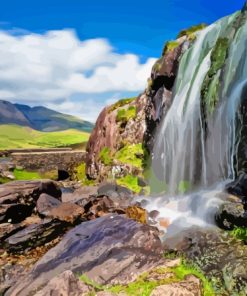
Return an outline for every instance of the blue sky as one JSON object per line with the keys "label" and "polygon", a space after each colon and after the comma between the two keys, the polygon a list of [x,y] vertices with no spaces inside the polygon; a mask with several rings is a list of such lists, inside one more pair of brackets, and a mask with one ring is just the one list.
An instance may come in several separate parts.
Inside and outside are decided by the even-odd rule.
{"label": "blue sky", "polygon": [[[11,0],[1,1],[0,12],[0,30],[5,33],[4,37],[7,41],[6,48],[14,48],[15,53],[17,48],[19,59],[15,58],[17,65],[11,65],[11,69],[21,69],[30,63],[30,68],[34,67],[32,63],[35,59],[36,73],[40,73],[36,80],[25,68],[24,74],[32,76],[34,81],[33,89],[38,88],[45,90],[43,99],[37,91],[24,90],[33,80],[15,82],[14,78],[6,83],[6,76],[2,81],[0,76],[0,85],[2,94],[0,90],[0,98],[26,103],[33,105],[42,104],[52,107],[56,106],[61,111],[72,113],[93,121],[99,111],[105,104],[113,101],[120,97],[138,94],[145,84],[140,81],[146,77],[140,77],[139,82],[134,85],[125,76],[129,73],[123,73],[123,80],[125,84],[121,82],[120,70],[124,71],[127,66],[119,65],[119,70],[113,73],[118,76],[119,81],[113,81],[114,87],[100,88],[94,80],[95,90],[85,89],[75,86],[75,81],[81,81],[75,74],[83,72],[89,76],[97,70],[101,73],[98,77],[107,71],[105,67],[115,68],[122,60],[126,60],[126,65],[135,63],[134,58],[138,59],[132,73],[133,77],[142,71],[147,76],[154,58],[159,57],[165,40],[174,39],[179,31],[192,25],[204,22],[209,24],[222,17],[240,9],[244,5],[244,0],[214,1],[210,0],[206,1],[156,0],[143,1],[127,0],[100,0],[89,1],[79,0],[46,0],[40,1]],[[64,92],[56,86],[60,81],[64,84],[63,80],[59,80],[55,86],[49,86],[42,80],[45,73],[57,73],[60,68],[65,74],[65,65],[57,61],[56,52],[50,52],[50,40],[52,40],[52,47],[62,44],[60,48],[66,48],[65,44],[75,43],[74,49],[66,52],[65,56],[61,55],[61,59],[67,58],[73,55],[73,60],[79,60],[78,54],[86,47],[88,51],[83,58],[87,59],[89,54],[94,53],[88,58],[94,60],[97,53],[97,48],[101,47],[102,63],[91,63],[91,67],[83,65],[77,67],[69,65],[70,73],[65,80],[72,82]],[[77,108],[81,102],[87,102],[88,106],[93,102],[92,113]],[[13,89],[23,90],[21,92],[11,91],[5,86],[11,84]],[[89,46],[87,41],[92,39],[99,42]],[[43,67],[48,59],[50,63],[48,69]],[[18,64],[22,57],[27,63]],[[24,53],[31,49],[28,58]],[[11,36],[15,39],[7,40],[6,36]],[[31,37],[24,40],[21,36]],[[13,55],[8,57],[13,62]],[[34,49],[34,43],[39,45]],[[108,78],[104,83],[110,83]],[[34,35],[34,42],[30,40]],[[51,75],[51,79],[58,79]],[[7,50],[3,53],[7,56]],[[72,74],[72,68],[76,72]],[[51,60],[52,55],[55,61]],[[36,86],[37,81],[41,82]]]}

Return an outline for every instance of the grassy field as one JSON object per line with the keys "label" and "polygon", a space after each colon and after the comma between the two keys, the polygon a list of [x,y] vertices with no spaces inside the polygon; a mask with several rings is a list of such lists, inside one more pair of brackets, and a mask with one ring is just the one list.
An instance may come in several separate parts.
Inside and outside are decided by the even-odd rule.
{"label": "grassy field", "polygon": [[28,127],[23,127],[16,125],[0,125],[0,150],[8,149],[25,148],[45,148],[66,147],[80,143],[87,142],[90,134],[88,133],[72,129],[63,131],[55,132],[42,132],[34,130]]}

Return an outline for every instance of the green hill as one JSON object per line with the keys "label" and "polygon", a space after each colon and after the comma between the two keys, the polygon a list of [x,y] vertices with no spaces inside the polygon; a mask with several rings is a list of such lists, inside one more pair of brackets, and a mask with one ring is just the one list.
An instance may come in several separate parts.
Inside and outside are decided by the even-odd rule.
{"label": "green hill", "polygon": [[29,127],[25,127],[11,124],[12,125],[0,125],[0,150],[22,148],[44,148],[67,147],[72,145],[81,144],[87,142],[90,134],[85,132],[80,131],[73,129],[69,129],[64,131],[52,132],[45,132],[37,131]]}

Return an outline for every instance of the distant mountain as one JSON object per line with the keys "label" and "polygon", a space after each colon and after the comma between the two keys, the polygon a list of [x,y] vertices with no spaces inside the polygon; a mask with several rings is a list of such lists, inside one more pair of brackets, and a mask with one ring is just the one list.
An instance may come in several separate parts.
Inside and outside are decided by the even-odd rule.
{"label": "distant mountain", "polygon": [[61,113],[55,111],[42,106],[34,107],[30,107],[26,105],[17,104],[13,104],[7,101],[0,100],[0,124],[16,124],[22,126],[28,126],[36,130],[49,132],[50,131],[58,131],[70,129],[75,129],[87,132],[91,132],[94,126],[91,122],[85,121],[73,116]]}

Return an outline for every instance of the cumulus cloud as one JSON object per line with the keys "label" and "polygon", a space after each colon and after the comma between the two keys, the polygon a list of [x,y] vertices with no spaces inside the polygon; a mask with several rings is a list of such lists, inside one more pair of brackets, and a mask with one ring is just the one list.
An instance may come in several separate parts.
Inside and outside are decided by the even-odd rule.
{"label": "cumulus cloud", "polygon": [[140,63],[138,56],[131,54],[120,54],[115,51],[107,39],[95,39],[80,41],[73,30],[61,30],[59,31],[49,31],[43,34],[37,34],[29,33],[19,36],[17,36],[5,31],[0,31],[0,99],[16,100],[41,104],[51,104],[59,99],[64,99],[64,103],[60,107],[60,109],[68,110],[75,106],[71,98],[74,94],[81,94],[82,100],[84,94],[90,94],[96,96],[105,92],[121,92],[134,91],[138,92],[144,89],[148,77],[152,66],[155,62],[155,58],[149,58],[144,64]]}

